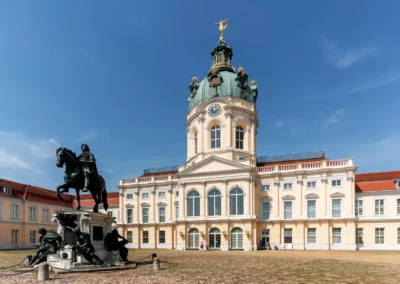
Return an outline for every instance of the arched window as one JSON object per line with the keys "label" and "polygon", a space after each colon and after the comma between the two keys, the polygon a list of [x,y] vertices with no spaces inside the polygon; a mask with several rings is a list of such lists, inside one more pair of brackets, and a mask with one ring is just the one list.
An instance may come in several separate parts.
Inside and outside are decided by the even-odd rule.
{"label": "arched window", "polygon": [[231,232],[231,249],[243,249],[243,232],[241,228],[233,228]]}
{"label": "arched window", "polygon": [[192,190],[188,193],[187,198],[187,216],[192,217],[196,216],[200,216],[200,195],[196,190]]}
{"label": "arched window", "polygon": [[214,249],[218,249],[220,248],[221,240],[221,234],[219,229],[218,228],[214,228],[210,230],[209,239],[209,248]]}
{"label": "arched window", "polygon": [[236,187],[232,189],[230,193],[230,215],[243,215],[244,213],[244,195],[243,190],[238,187]]}
{"label": "arched window", "polygon": [[188,247],[191,248],[199,248],[199,238],[200,240],[199,232],[196,228],[192,228],[189,232],[188,237]]}
{"label": "arched window", "polygon": [[211,147],[212,149],[216,148],[220,148],[221,147],[221,143],[220,126],[218,125],[214,125],[211,129]]}
{"label": "arched window", "polygon": [[236,148],[239,149],[243,149],[244,133],[244,131],[242,127],[241,126],[237,126],[236,129]]}
{"label": "arched window", "polygon": [[221,192],[217,189],[212,189],[208,194],[208,216],[220,216],[221,214]]}

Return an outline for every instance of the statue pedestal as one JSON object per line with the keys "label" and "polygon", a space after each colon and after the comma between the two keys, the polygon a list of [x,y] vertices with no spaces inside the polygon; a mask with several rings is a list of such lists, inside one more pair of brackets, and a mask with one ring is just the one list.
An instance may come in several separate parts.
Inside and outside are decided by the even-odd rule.
{"label": "statue pedestal", "polygon": [[91,243],[95,250],[94,254],[98,256],[105,264],[101,264],[96,261],[96,265],[93,265],[81,255],[77,254],[76,258],[76,262],[71,263],[73,256],[73,246],[77,244],[76,234],[70,230],[65,229],[64,227],[57,218],[57,214],[53,214],[53,218],[58,224],[58,234],[63,238],[63,243],[61,247],[55,254],[51,254],[47,256],[47,262],[50,266],[63,269],[71,270],[88,269],[88,267],[96,268],[113,266],[120,261],[119,251],[107,251],[103,241],[109,232],[110,234],[112,230],[112,224],[115,223],[115,218],[111,217],[107,214],[98,213],[83,211],[72,211],[70,212],[64,212],[64,216],[68,219],[69,224],[66,226],[78,228],[79,227],[80,231],[89,234]]}

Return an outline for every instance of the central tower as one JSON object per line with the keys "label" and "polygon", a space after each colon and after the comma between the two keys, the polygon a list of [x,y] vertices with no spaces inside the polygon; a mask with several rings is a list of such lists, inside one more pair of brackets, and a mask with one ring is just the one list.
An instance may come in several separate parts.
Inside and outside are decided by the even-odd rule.
{"label": "central tower", "polygon": [[238,67],[237,73],[232,64],[233,51],[223,37],[223,32],[227,26],[227,20],[219,22],[220,39],[211,53],[212,64],[206,77],[200,83],[197,77],[193,77],[189,87],[188,109],[186,125],[187,129],[187,155],[186,166],[190,166],[212,156],[218,156],[225,159],[240,162],[252,166],[256,166],[256,136],[258,125],[258,117],[256,109],[256,103],[258,92],[258,88],[255,81],[250,81],[243,67]]}

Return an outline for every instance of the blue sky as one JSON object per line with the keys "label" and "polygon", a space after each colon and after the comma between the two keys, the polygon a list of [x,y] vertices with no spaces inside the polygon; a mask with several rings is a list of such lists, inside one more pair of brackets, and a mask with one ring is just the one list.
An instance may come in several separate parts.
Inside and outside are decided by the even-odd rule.
{"label": "blue sky", "polygon": [[115,191],[119,179],[141,175],[143,168],[183,164],[186,158],[186,129],[184,125],[187,109],[188,85],[193,75],[204,79],[211,64],[210,53],[218,39],[218,27],[214,24],[221,17],[230,19],[224,38],[233,49],[233,63],[235,67],[243,66],[251,78],[257,81],[259,88],[257,106],[260,122],[257,141],[259,155],[305,152],[325,149],[329,158],[335,159],[353,157],[360,172],[393,170],[400,169],[400,111],[400,38],[398,34],[400,2],[394,1],[295,1],[251,1],[250,5],[242,1],[203,1],[194,5],[192,1],[145,1],[82,1],[0,1],[0,177],[53,189],[63,182],[63,170],[55,167],[55,150],[61,146],[80,152],[80,143],[87,142],[96,156],[99,170],[107,182],[109,191]]}

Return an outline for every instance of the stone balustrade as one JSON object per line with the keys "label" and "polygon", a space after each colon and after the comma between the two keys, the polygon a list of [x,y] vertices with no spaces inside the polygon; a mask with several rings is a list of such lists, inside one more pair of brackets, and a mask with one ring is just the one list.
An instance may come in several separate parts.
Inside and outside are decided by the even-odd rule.
{"label": "stone balustrade", "polygon": [[350,166],[353,166],[353,159],[343,159],[341,160],[330,160],[322,161],[310,162],[287,164],[279,164],[271,166],[259,167],[257,171],[261,174],[264,174],[274,172],[287,172],[303,170],[307,171],[307,170],[335,168],[342,168]]}

